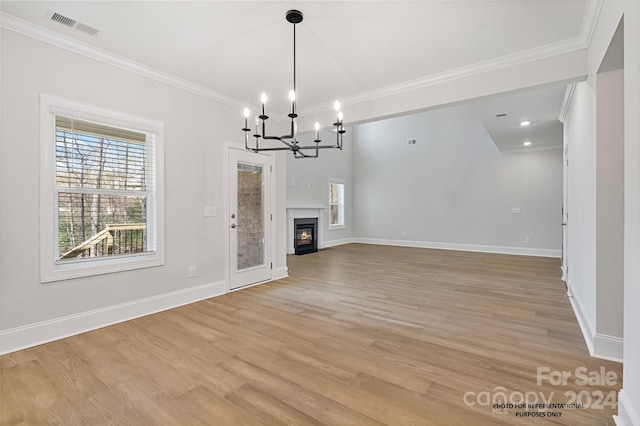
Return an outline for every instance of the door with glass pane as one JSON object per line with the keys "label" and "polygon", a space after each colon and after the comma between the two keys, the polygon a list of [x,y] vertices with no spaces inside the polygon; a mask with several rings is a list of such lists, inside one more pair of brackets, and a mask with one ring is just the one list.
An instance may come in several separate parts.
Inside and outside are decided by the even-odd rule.
{"label": "door with glass pane", "polygon": [[270,230],[270,156],[230,148],[229,157],[230,207],[229,211],[230,271],[230,290],[271,279]]}

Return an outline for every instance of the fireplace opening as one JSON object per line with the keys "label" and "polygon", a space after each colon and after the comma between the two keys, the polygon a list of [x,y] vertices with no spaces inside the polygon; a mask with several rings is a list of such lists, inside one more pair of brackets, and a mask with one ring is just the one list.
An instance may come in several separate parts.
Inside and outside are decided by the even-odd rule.
{"label": "fireplace opening", "polygon": [[294,253],[297,255],[301,255],[316,252],[318,251],[317,242],[317,226],[318,218],[300,218],[298,219],[294,219]]}

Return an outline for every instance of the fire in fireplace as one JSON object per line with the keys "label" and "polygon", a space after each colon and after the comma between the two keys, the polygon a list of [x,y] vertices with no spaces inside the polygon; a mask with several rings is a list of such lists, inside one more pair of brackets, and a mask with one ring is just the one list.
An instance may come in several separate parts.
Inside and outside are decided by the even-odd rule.
{"label": "fire in fireplace", "polygon": [[308,232],[307,229],[303,229],[300,234],[299,239],[299,245],[304,245],[311,244],[313,241],[313,237],[312,232]]}
{"label": "fire in fireplace", "polygon": [[317,226],[318,218],[300,218],[298,219],[294,219],[294,244],[295,254],[299,255],[317,252]]}

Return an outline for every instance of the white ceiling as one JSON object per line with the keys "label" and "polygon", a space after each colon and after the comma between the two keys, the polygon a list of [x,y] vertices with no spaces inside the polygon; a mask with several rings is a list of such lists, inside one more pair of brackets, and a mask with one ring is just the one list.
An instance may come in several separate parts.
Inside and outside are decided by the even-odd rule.
{"label": "white ceiling", "polygon": [[[503,151],[518,150],[535,150],[545,148],[562,146],[563,138],[563,127],[559,118],[565,90],[565,84],[556,84],[542,88],[537,88],[512,94],[506,94],[473,101],[472,105],[499,150]],[[525,141],[530,141],[531,145],[527,147],[522,146]],[[530,121],[528,126],[521,126],[522,121]],[[508,114],[504,117],[496,117],[500,114]]]}
{"label": "white ceiling", "polygon": [[[306,17],[297,28],[298,60],[298,103],[301,110],[333,105],[334,99],[349,100],[374,91],[520,53],[560,45],[584,36],[588,12],[587,1],[474,0],[450,1],[182,1],[175,2],[161,1],[1,1],[2,12],[95,47],[196,84],[246,105],[255,106],[262,90],[270,95],[269,107],[282,115],[288,107],[287,94],[292,85],[292,25],[285,21],[285,12],[292,8],[300,9]],[[52,10],[103,30],[97,38],[47,19],[47,10]],[[485,123],[493,136],[502,139],[502,132],[492,127],[489,119]],[[512,106],[513,114],[526,115],[527,111]],[[487,108],[498,108],[488,100]],[[550,93],[554,103],[559,96]]]}

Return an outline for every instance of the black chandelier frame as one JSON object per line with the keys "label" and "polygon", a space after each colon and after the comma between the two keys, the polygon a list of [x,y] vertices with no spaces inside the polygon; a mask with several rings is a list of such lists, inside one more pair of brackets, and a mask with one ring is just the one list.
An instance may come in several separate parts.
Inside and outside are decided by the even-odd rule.
{"label": "black chandelier frame", "polygon": [[[294,9],[286,12],[286,20],[293,25],[293,89],[290,93],[291,107],[291,112],[287,115],[290,120],[290,133],[283,136],[267,135],[266,122],[270,118],[266,113],[266,93],[262,94],[261,100],[262,104],[262,113],[255,117],[255,133],[251,136],[255,138],[255,146],[249,146],[249,135],[251,130],[248,125],[249,110],[245,108],[244,113],[245,119],[243,131],[245,138],[245,149],[255,152],[280,151],[288,150],[292,152],[295,158],[318,158],[320,149],[343,149],[343,136],[345,132],[343,124],[343,115],[338,101],[334,106],[337,114],[336,121],[332,124],[335,128],[336,138],[335,144],[329,145],[319,145],[322,141],[319,136],[320,125],[315,123],[315,134],[314,145],[303,146],[298,143],[297,136],[296,120],[298,116],[296,109],[296,25],[303,21],[303,13]],[[260,138],[264,141],[273,140],[281,142],[286,146],[278,147],[260,147]]]}

